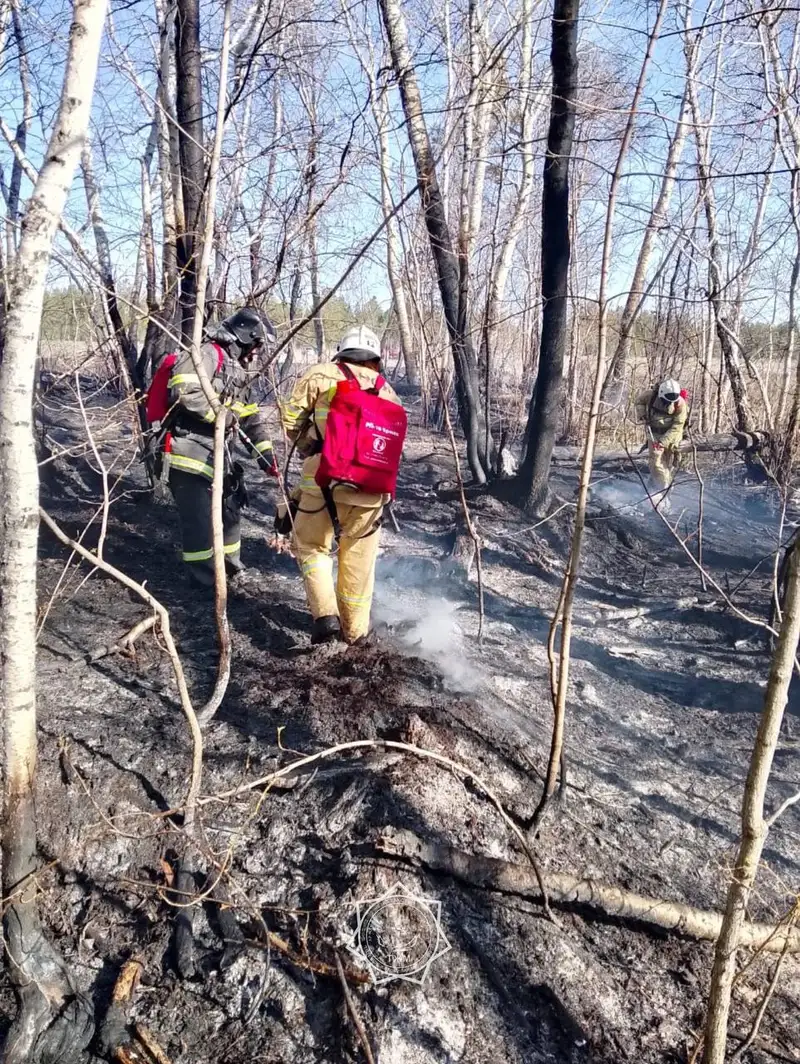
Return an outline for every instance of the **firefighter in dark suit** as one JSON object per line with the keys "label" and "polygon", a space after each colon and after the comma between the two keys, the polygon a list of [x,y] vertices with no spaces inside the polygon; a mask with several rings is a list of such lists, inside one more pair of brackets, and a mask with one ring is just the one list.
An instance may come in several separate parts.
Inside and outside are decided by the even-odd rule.
{"label": "firefighter in dark suit", "polygon": [[[226,572],[232,576],[245,568],[240,559],[240,509],[246,502],[242,466],[231,459],[230,451],[237,437],[245,439],[247,448],[265,472],[277,476],[278,470],[273,451],[265,409],[253,400],[257,357],[276,343],[276,333],[271,321],[257,310],[246,306],[206,331],[206,340],[200,350],[207,376],[226,409],[226,434],[223,515]],[[214,586],[211,494],[215,419],[188,350],[179,354],[168,382],[170,412],[163,459],[170,489],[180,514],[183,552],[182,556],[192,580],[205,586]]]}

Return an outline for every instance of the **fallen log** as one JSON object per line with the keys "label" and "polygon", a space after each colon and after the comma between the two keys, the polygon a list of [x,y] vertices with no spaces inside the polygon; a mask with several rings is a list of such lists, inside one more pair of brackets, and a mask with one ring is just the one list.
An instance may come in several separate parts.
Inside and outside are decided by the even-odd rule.
{"label": "fallen log", "polygon": [[[769,433],[762,431],[748,433],[734,432],[715,434],[683,440],[677,449],[682,453],[691,453],[694,447],[700,453],[714,453],[737,452],[746,453],[751,456],[760,452],[769,441]],[[630,450],[630,459],[627,450],[597,451],[593,465],[599,468],[603,466],[629,462],[631,457],[637,461],[647,461],[647,446]],[[577,465],[581,458],[582,448],[574,446],[555,446],[553,452],[553,463],[564,465]]]}
{"label": "fallen log", "polygon": [[655,614],[673,611],[682,612],[695,606],[698,601],[697,596],[688,596],[674,600],[654,602],[648,605],[619,608],[610,608],[602,604],[597,604],[596,608],[604,612],[593,615],[588,615],[575,618],[575,624],[582,626],[596,626],[611,622],[630,620]]}
{"label": "fallen log", "polygon": [[[540,872],[550,903],[565,907],[586,906],[614,919],[638,922],[706,941],[717,941],[723,914],[700,909],[684,904],[640,895],[589,879],[554,873]],[[542,896],[536,877],[529,866],[499,859],[473,855],[451,846],[426,842],[406,829],[386,828],[377,840],[376,849],[383,854],[414,859],[430,870],[450,875],[472,886],[540,900]],[[740,946],[781,953],[785,946],[792,952],[800,952],[800,932],[793,926],[746,923],[742,929]]]}

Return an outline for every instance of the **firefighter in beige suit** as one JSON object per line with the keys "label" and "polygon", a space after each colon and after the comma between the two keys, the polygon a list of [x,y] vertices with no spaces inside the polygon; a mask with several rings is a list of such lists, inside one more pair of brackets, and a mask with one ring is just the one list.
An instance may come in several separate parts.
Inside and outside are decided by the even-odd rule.
{"label": "firefighter in beige suit", "polygon": [[669,508],[669,500],[665,497],[672,481],[674,468],[678,459],[678,448],[683,438],[688,415],[688,402],[677,380],[669,379],[660,383],[657,388],[647,390],[639,395],[636,400],[637,420],[645,424],[649,442],[649,465],[653,497],[659,497],[659,506],[666,512]]}
{"label": "firefighter in beige suit", "polygon": [[[335,362],[314,365],[298,381],[288,401],[281,408],[283,426],[304,459],[301,481],[292,496],[298,507],[294,520],[293,545],[300,567],[313,620],[312,644],[342,639],[351,644],[365,640],[368,634],[382,511],[390,496],[365,493],[345,484],[335,484],[331,490],[341,532],[338,543],[338,578],[334,585],[333,569],[334,525],[328,505],[315,479],[326,429],[328,411],[338,385],[346,376],[336,363],[345,362],[363,389],[373,387],[380,372],[380,344],[376,335],[363,325],[347,330],[339,344]],[[379,397],[400,404],[400,400],[388,384],[384,384]]]}

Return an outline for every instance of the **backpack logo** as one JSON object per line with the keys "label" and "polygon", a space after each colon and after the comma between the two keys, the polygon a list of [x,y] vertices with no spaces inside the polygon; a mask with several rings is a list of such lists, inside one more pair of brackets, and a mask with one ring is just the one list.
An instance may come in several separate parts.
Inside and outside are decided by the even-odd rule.
{"label": "backpack logo", "polygon": [[340,366],[345,379],[338,384],[329,408],[319,467],[315,475],[316,484],[325,489],[333,482],[345,483],[365,493],[394,495],[407,424],[406,413],[398,403],[380,397],[380,391],[385,385],[384,377],[378,376],[372,388],[363,389],[347,364]]}

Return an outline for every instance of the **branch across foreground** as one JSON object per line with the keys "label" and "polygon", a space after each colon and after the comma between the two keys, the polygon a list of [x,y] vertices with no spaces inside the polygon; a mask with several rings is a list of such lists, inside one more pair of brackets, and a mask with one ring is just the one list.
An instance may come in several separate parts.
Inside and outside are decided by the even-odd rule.
{"label": "branch across foreground", "polygon": [[[611,918],[635,922],[712,942],[719,940],[724,915],[684,904],[641,895],[590,879],[554,873],[541,873],[541,879],[550,902],[565,907],[587,907]],[[542,897],[541,888],[526,866],[494,858],[473,855],[454,847],[424,841],[411,832],[403,829],[388,828],[379,836],[376,846],[381,853],[416,860],[432,871],[447,874],[475,887],[520,895],[538,900]],[[740,942],[742,946],[774,952],[800,952],[800,934],[793,924],[772,925],[746,922],[742,925]]]}

